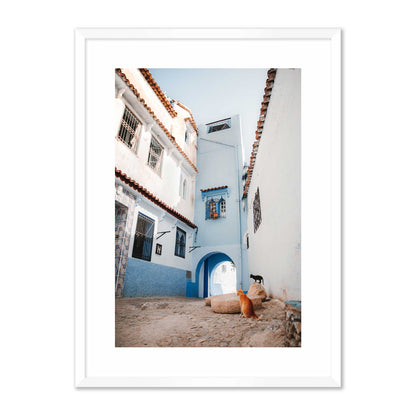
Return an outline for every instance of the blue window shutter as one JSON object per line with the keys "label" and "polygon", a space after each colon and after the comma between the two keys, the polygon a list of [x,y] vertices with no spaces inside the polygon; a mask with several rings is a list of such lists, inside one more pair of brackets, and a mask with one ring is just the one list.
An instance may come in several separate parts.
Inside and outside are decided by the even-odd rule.
{"label": "blue window shutter", "polygon": [[210,202],[211,201],[207,200],[206,205],[206,219],[209,219],[210,217]]}

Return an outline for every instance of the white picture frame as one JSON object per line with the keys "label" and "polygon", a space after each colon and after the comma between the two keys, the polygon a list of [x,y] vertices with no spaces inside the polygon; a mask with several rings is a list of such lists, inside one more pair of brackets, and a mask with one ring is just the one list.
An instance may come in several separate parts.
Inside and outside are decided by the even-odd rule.
{"label": "white picture frame", "polygon": [[[242,28],[178,28],[98,29],[75,29],[75,305],[75,384],[76,388],[93,387],[341,387],[341,29],[314,29]],[[113,142],[109,139],[113,130],[114,67],[289,67],[302,69],[302,348],[262,348],[259,356],[259,348],[114,348],[114,316],[113,235],[107,229],[114,219],[114,179]]]}

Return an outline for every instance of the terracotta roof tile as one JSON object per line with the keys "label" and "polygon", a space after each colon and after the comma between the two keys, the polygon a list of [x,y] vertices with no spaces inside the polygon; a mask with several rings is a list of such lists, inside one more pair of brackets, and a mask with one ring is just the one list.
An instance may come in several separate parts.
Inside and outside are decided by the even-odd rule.
{"label": "terracotta roof tile", "polygon": [[169,213],[176,218],[180,220],[192,228],[197,228],[197,226],[177,211],[172,208],[158,198],[154,195],[148,190],[144,187],[140,185],[134,180],[128,176],[116,167],[115,170],[115,176],[134,189],[143,195],[151,201],[165,210]]}
{"label": "terracotta roof tile", "polygon": [[204,189],[199,190],[202,192],[203,192],[215,190],[224,189],[228,188],[228,186],[222,186],[218,187]]}
{"label": "terracotta roof tile", "polygon": [[198,134],[198,131],[195,121],[189,117],[190,118],[186,118],[183,120],[188,121],[189,121],[192,126],[197,134]]}
{"label": "terracotta roof tile", "polygon": [[180,147],[177,143],[176,140],[163,124],[156,116],[150,107],[145,103],[144,99],[140,97],[140,95],[137,90],[127,77],[122,71],[122,70],[117,67],[116,72],[123,80],[127,84],[131,91],[132,91],[158,124],[164,132],[169,139],[175,146],[193,168],[197,172],[198,172],[197,168],[191,161],[184,151]]}
{"label": "terracotta roof tile", "polygon": [[177,112],[173,109],[170,103],[165,95],[161,90],[159,86],[156,82],[147,68],[138,68],[138,69],[151,87],[162,103],[172,117],[176,117],[177,116]]}
{"label": "terracotta roof tile", "polygon": [[176,100],[174,100],[177,105],[182,108],[186,110],[190,114],[190,118],[185,118],[185,122],[187,120],[189,120],[191,124],[195,130],[198,135],[198,131],[194,118],[190,109],[180,102]]}
{"label": "terracotta roof tile", "polygon": [[277,71],[275,68],[271,68],[267,74],[266,86],[264,90],[263,100],[261,105],[259,121],[257,123],[257,129],[255,135],[255,139],[258,140],[254,142],[252,147],[252,151],[250,159],[250,164],[247,170],[247,176],[244,188],[243,194],[243,198],[247,198],[248,190],[250,185],[259,146],[261,138],[269,104],[272,90]]}

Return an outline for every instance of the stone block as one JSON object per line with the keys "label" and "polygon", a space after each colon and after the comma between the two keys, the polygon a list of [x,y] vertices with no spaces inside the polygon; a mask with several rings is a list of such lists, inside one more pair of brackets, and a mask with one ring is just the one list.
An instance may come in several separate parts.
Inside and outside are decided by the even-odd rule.
{"label": "stone block", "polygon": [[267,293],[264,287],[259,283],[255,282],[250,287],[247,294],[249,296],[256,296],[261,297],[262,300],[265,300],[267,297]]}
{"label": "stone block", "polygon": [[224,295],[216,295],[212,296],[205,298],[205,305],[207,306],[211,306],[211,302],[213,298],[217,298],[219,296],[226,296]]}
{"label": "stone block", "polygon": [[[240,303],[239,298],[235,292],[231,294],[219,295],[211,297],[211,308],[214,312],[219,313],[240,313]],[[262,307],[262,301],[261,297],[253,296],[249,296],[253,303],[254,311]]]}

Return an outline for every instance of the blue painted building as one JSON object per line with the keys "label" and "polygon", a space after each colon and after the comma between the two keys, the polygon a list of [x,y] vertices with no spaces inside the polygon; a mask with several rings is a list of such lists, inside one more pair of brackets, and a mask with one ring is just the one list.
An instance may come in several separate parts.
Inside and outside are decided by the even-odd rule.
{"label": "blue painted building", "polygon": [[229,118],[198,126],[198,140],[197,163],[199,172],[196,179],[194,223],[198,228],[195,236],[193,256],[193,268],[192,281],[188,282],[187,296],[204,297],[218,293],[218,289],[214,291],[215,283],[213,277],[217,268],[226,262],[230,262],[235,269],[235,290],[242,288],[247,291],[249,287],[249,281],[247,261],[247,246],[245,238],[245,234],[247,227],[246,213],[242,204],[243,151],[240,120],[240,116],[236,115]]}

